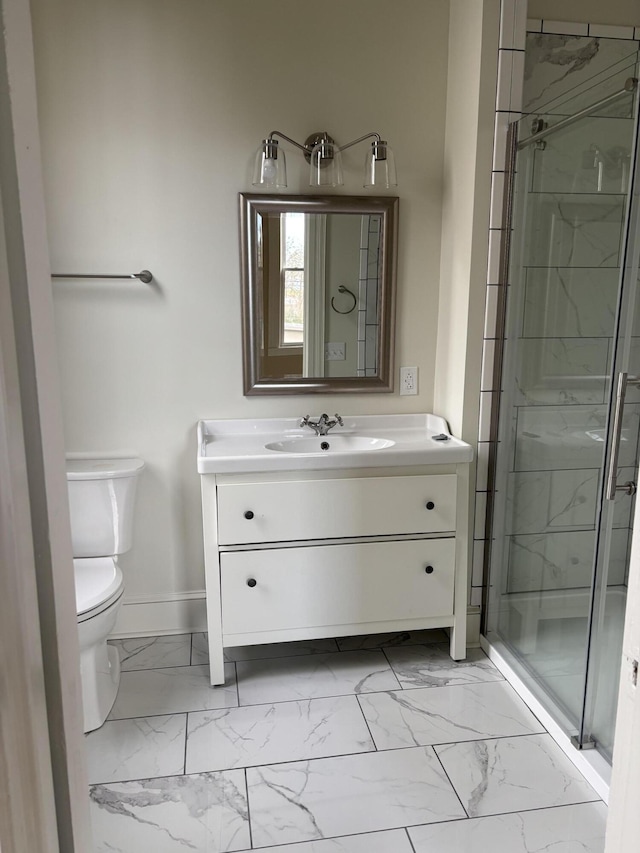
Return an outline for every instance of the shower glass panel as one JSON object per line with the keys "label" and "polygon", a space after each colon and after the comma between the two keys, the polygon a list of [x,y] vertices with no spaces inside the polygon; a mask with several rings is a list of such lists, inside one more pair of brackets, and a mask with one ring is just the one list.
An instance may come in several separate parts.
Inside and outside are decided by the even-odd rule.
{"label": "shower glass panel", "polygon": [[[635,93],[629,93],[519,149],[513,182],[510,258],[491,537],[492,542],[486,625],[486,637],[500,648],[523,681],[583,747],[594,743],[609,758],[612,746],[634,496],[619,490],[615,502],[605,500],[604,491],[613,414],[614,374],[631,369],[640,329],[632,306],[638,265],[632,287],[623,286],[629,219],[630,180],[633,170]],[[637,480],[640,389],[630,386],[623,415],[617,483]],[[551,126],[622,88],[630,70],[628,64],[607,75],[603,85],[579,92],[541,117]],[[524,140],[532,134],[530,117],[519,122],[518,139]]]}

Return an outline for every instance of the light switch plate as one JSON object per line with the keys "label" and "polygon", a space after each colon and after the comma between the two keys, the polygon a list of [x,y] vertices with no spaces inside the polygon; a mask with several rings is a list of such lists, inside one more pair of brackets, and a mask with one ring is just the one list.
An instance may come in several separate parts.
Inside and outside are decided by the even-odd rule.
{"label": "light switch plate", "polygon": [[325,360],[330,361],[345,360],[346,356],[346,342],[327,342],[325,345]]}

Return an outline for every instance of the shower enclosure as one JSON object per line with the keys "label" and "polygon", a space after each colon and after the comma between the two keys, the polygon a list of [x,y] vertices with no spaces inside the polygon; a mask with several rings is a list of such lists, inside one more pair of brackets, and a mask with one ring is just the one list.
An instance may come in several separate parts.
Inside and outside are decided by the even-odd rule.
{"label": "shower enclosure", "polygon": [[637,51],[570,95],[511,126],[509,138],[511,164],[507,190],[507,244],[504,248],[504,345],[495,369],[500,375],[493,419],[495,446],[487,530],[490,553],[484,613],[486,638],[581,749],[595,748],[611,761],[638,462],[640,423],[640,297],[637,293],[640,244],[640,203],[637,158],[638,136]]}

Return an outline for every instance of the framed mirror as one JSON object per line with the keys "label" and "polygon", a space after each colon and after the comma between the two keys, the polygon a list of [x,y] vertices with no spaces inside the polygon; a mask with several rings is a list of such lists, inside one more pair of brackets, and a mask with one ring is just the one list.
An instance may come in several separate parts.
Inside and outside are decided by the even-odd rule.
{"label": "framed mirror", "polygon": [[244,395],[355,392],[392,392],[395,290],[397,257],[398,197],[312,196],[269,195],[240,193],[240,217],[243,329]]}

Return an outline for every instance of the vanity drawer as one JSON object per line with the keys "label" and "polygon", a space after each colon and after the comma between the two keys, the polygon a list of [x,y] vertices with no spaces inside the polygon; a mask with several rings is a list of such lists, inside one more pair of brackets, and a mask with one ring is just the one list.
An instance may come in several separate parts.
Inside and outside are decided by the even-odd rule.
{"label": "vanity drawer", "polygon": [[456,493],[456,474],[444,475],[340,479],[299,482],[295,481],[259,483],[226,484],[218,486],[218,540],[221,545],[244,544],[298,540],[446,532],[455,531]]}
{"label": "vanity drawer", "polygon": [[455,543],[453,539],[417,540],[228,552],[221,553],[222,635],[240,634],[307,627],[334,626],[351,626],[363,623],[446,616],[453,613]]}

